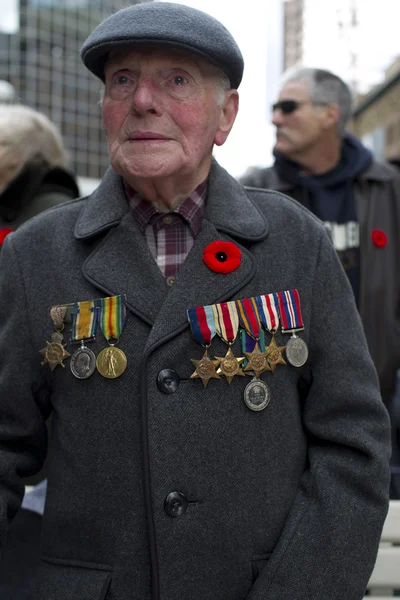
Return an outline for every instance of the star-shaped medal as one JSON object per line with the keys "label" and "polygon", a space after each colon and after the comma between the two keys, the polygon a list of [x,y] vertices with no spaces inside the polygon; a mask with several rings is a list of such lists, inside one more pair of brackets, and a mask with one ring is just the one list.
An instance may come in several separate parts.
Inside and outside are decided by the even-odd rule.
{"label": "star-shaped medal", "polygon": [[205,388],[211,378],[220,379],[220,377],[216,370],[219,365],[221,361],[218,359],[210,359],[208,353],[208,349],[206,349],[203,356],[200,360],[190,359],[195,368],[195,372],[190,376],[190,379],[200,378],[202,381]]}
{"label": "star-shaped medal", "polygon": [[226,357],[215,357],[220,361],[220,365],[217,374],[223,374],[226,378],[229,384],[231,383],[234,376],[236,375],[241,376],[245,376],[245,374],[241,368],[241,364],[245,359],[244,357],[236,358],[233,353],[233,352],[230,346],[229,349],[225,356]]}
{"label": "star-shaped medal", "polygon": [[268,351],[261,352],[257,341],[252,352],[243,352],[248,361],[248,363],[244,369],[245,372],[250,371],[254,372],[257,379],[263,371],[271,370],[271,368],[267,361]]}
{"label": "star-shaped medal", "polygon": [[273,373],[274,373],[276,368],[277,364],[286,364],[286,363],[281,353],[285,350],[285,346],[279,347],[277,346],[274,335],[272,338],[268,347],[266,350],[267,358],[268,362]]}
{"label": "star-shaped medal", "polygon": [[47,363],[52,371],[54,370],[57,365],[61,365],[64,368],[63,360],[71,356],[65,349],[66,344],[62,344],[62,335],[58,332],[54,332],[52,335],[52,342],[46,341],[46,347],[38,351],[45,357],[41,364],[43,365]]}

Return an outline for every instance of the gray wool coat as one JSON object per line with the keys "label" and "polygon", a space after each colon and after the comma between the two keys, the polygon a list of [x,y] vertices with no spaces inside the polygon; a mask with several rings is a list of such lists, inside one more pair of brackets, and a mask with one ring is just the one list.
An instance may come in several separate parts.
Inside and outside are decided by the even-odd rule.
{"label": "gray wool coat", "polygon": [[[47,502],[43,523],[43,562],[37,577],[38,600],[360,600],[374,564],[388,501],[389,420],[379,394],[377,380],[349,285],[324,227],[306,209],[279,193],[245,189],[214,162],[210,175],[205,218],[198,236],[172,288],[167,286],[127,206],[120,178],[110,169],[93,195],[46,211],[6,238],[0,264],[0,543],[4,543],[8,519],[18,510],[22,494],[20,478],[38,471],[48,451],[49,465]],[[305,329],[300,335],[308,342],[310,357],[301,370],[286,364],[261,376],[271,387],[271,402],[265,410],[252,413],[242,399],[249,378],[211,380],[205,389],[199,379],[188,379],[194,370],[190,360],[202,357],[203,350],[192,337],[186,315],[187,308],[295,288],[299,289]],[[119,345],[129,359],[125,373],[118,379],[105,379],[97,372],[86,381],[74,378],[67,363],[51,372],[39,353],[51,336],[50,306],[126,293],[128,314]],[[231,240],[243,250],[240,268],[226,275],[213,272],[201,260],[204,247],[216,240]],[[171,491],[181,492],[188,500],[187,511],[173,519],[164,509],[164,500]],[[164,368],[176,370],[181,381],[175,393],[165,394],[157,386],[157,374]],[[221,340],[212,341],[212,354],[223,357],[227,349]],[[90,347],[96,354],[107,345],[100,332]],[[53,427],[47,444],[44,422],[51,411]],[[67,328],[64,333],[68,352],[74,352]],[[279,333],[277,343],[282,346],[289,338]],[[238,340],[233,347],[236,356],[242,354]]]}

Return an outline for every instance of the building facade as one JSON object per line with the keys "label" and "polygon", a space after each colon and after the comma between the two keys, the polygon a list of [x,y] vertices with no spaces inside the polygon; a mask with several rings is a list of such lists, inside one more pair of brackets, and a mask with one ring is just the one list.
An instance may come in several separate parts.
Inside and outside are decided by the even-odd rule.
{"label": "building facade", "polygon": [[120,9],[135,3],[135,0],[1,0],[9,4],[9,15],[12,19],[0,21],[0,78],[14,85],[19,101],[44,113],[59,127],[70,155],[72,170],[81,178],[100,179],[109,164],[105,136],[102,129],[99,99],[100,81],[86,70],[80,58],[79,51],[88,34],[105,18]]}
{"label": "building facade", "polygon": [[351,125],[352,130],[373,152],[376,158],[380,160],[389,160],[400,164],[400,57],[387,69],[385,80],[357,102]]}

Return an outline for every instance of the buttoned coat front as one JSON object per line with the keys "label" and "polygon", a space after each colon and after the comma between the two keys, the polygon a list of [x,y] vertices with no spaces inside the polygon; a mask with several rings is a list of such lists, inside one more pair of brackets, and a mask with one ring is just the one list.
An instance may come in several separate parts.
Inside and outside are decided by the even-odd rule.
{"label": "buttoned coat front", "polygon": [[[46,454],[45,420],[52,411],[52,432],[48,444],[48,493],[43,528],[43,562],[37,578],[37,598],[43,600],[360,600],[373,566],[388,500],[389,423],[349,285],[323,226],[304,207],[274,191],[247,191],[214,162],[209,180],[205,217],[199,234],[172,288],[167,286],[128,208],[120,178],[111,169],[91,197],[48,210],[7,237],[1,257],[0,334],[0,539],[3,544],[8,521],[18,508],[22,493],[20,478],[39,470]],[[302,369],[286,364],[261,375],[272,391],[269,406],[260,412],[249,411],[242,399],[249,377],[212,379],[206,388],[199,379],[189,379],[194,369],[190,359],[199,359],[204,352],[191,335],[186,312],[188,308],[295,288],[299,290],[305,328],[301,335],[309,347],[309,360]],[[50,371],[39,353],[52,333],[50,306],[126,293],[127,319],[118,345],[127,355],[127,369],[119,379],[104,379],[97,371],[87,381],[74,378],[68,362]],[[219,239],[232,241],[243,251],[240,267],[227,275],[213,272],[201,260],[205,246]],[[175,518],[165,512],[164,499],[175,490],[188,499],[187,510]],[[156,384],[162,369],[173,369],[181,380],[175,392],[166,395]],[[107,344],[100,330],[89,347],[97,354]],[[213,340],[211,354],[222,357],[228,349],[220,339]],[[63,332],[67,352],[73,352],[68,325]],[[278,333],[277,345],[285,345],[288,336]],[[238,340],[233,347],[236,357],[242,353]]]}

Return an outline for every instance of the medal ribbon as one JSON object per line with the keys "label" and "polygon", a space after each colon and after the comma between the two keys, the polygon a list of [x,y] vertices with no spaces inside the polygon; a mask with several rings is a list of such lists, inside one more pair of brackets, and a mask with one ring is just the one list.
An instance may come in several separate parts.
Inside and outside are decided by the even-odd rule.
{"label": "medal ribbon", "polygon": [[216,333],[216,329],[214,321],[212,306],[203,306],[188,309],[187,312],[188,318],[193,336],[196,341],[203,346],[208,346]]}
{"label": "medal ribbon", "polygon": [[74,305],[72,331],[71,339],[74,341],[93,338],[95,334],[96,324],[96,314],[95,303],[92,299],[91,301],[76,302]]}
{"label": "medal ribbon", "polygon": [[122,295],[117,296],[102,298],[99,300],[98,313],[98,320],[102,331],[106,340],[108,341],[114,339],[118,340],[122,332],[125,323],[126,311],[125,301]]}
{"label": "medal ribbon", "polygon": [[271,293],[272,294],[257,296],[256,301],[261,322],[264,326],[269,332],[273,333],[277,331],[279,326],[279,312],[278,300],[275,294]]}
{"label": "medal ribbon", "polygon": [[257,306],[256,299],[254,298],[245,298],[240,300],[236,300],[236,303],[238,311],[240,324],[245,330],[248,335],[257,340],[260,338],[260,319]]}
{"label": "medal ribbon", "polygon": [[216,305],[212,305],[213,314],[217,333],[222,340],[231,345],[235,340],[237,336],[239,325],[239,320],[235,301],[231,301],[229,302],[224,302]]}
{"label": "medal ribbon", "polygon": [[287,291],[279,292],[276,295],[278,299],[279,308],[282,326],[282,331],[287,331],[300,330],[304,329],[301,311],[300,300],[297,289]]}

